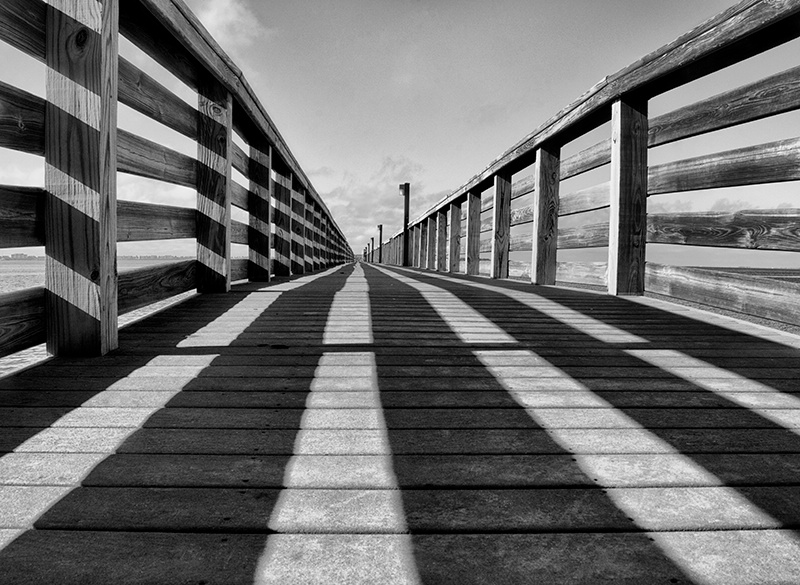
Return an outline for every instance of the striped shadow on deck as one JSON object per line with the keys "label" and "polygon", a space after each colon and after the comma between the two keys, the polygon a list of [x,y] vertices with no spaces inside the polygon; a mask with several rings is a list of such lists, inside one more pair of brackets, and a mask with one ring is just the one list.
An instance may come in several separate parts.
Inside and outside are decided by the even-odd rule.
{"label": "striped shadow on deck", "polygon": [[0,411],[3,423],[0,464],[0,564],[9,583],[791,583],[800,572],[800,488],[800,417],[797,402],[800,339],[727,320],[711,322],[661,309],[666,305],[555,288],[358,265],[264,285],[239,285],[230,294],[199,296],[121,331],[119,352],[92,360],[56,360],[0,382]]}

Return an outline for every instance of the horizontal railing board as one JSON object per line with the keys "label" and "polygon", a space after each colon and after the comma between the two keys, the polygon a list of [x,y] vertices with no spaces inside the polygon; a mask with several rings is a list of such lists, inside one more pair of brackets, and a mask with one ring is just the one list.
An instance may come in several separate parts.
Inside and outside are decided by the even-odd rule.
{"label": "horizontal railing board", "polygon": [[763,318],[794,324],[800,324],[800,312],[797,307],[800,300],[800,284],[724,272],[717,270],[663,265],[647,262],[645,276],[645,290],[650,292]]}
{"label": "horizontal railing board", "polygon": [[598,143],[583,150],[576,154],[562,160],[560,166],[560,179],[564,180],[600,167],[610,162],[611,156],[611,139],[606,139]]}
{"label": "horizontal railing board", "polygon": [[153,78],[125,59],[120,56],[119,63],[119,101],[135,110],[193,140],[197,139],[198,111]]}
{"label": "horizontal railing board", "polygon": [[648,184],[648,195],[755,184],[800,180],[800,137],[691,158],[655,166],[649,169]]}
{"label": "horizontal railing board", "polygon": [[238,183],[234,181],[230,181],[231,203],[238,208],[245,210],[249,210],[250,194],[249,190]]}
{"label": "horizontal railing board", "polygon": [[246,152],[235,143],[231,143],[232,148],[230,152],[232,167],[249,179],[249,173],[250,159]]}
{"label": "horizontal railing board", "polygon": [[482,190],[488,187],[493,176],[501,172],[513,172],[532,164],[535,149],[552,140],[566,141],[582,134],[610,118],[610,105],[623,95],[636,94],[651,97],[684,84],[797,37],[800,30],[800,0],[777,0],[770,2],[755,0],[744,0],[613,75],[606,77],[576,100],[512,147],[447,197],[438,202],[411,223],[416,224],[452,201],[462,197],[468,190]]}
{"label": "horizontal railing board", "polygon": [[0,5],[0,39],[6,42],[12,46],[41,61],[45,60],[45,33],[44,35],[47,3],[41,0],[1,0]]}
{"label": "horizontal railing board", "polygon": [[196,159],[173,150],[127,131],[118,129],[118,171],[192,188],[196,188],[197,164]]}
{"label": "horizontal railing board", "polygon": [[45,194],[44,190],[39,188],[10,186],[0,185],[0,248],[25,247],[44,245],[44,218]]}
{"label": "horizontal railing board", "polygon": [[557,266],[556,279],[557,283],[579,283],[605,287],[607,284],[607,263],[589,262],[558,262]]}
{"label": "horizontal railing board", "polygon": [[777,210],[744,210],[736,212],[702,212],[659,214],[648,214],[647,243],[679,244],[736,248],[795,251],[800,251],[800,209],[779,209]]}
{"label": "horizontal railing board", "polygon": [[45,342],[45,293],[43,287],[36,287],[13,292],[0,294],[0,357],[23,350],[35,345]]}
{"label": "horizontal railing board", "polygon": [[196,209],[184,208],[149,203],[118,200],[117,207],[118,214],[117,241],[136,241],[196,238]]}
{"label": "horizontal railing board", "polygon": [[44,156],[44,117],[45,101],[39,97],[0,81],[0,147],[7,148],[40,156]]}
{"label": "horizontal railing board", "polygon": [[249,240],[249,226],[241,222],[232,219],[231,224],[231,243],[240,244],[248,244]]}
{"label": "horizontal railing board", "polygon": [[165,264],[119,273],[118,292],[118,301],[119,313],[123,314],[134,310],[194,289],[196,285],[195,273],[196,269],[196,260],[191,260]]}
{"label": "horizontal railing board", "polygon": [[248,278],[248,259],[232,259],[230,263],[231,269],[231,280],[234,281],[243,280]]}

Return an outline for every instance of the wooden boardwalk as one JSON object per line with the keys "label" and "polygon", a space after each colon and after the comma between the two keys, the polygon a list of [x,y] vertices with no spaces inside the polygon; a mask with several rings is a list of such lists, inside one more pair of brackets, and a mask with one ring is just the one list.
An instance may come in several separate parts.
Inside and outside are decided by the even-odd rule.
{"label": "wooden boardwalk", "polygon": [[800,338],[650,299],[613,297],[582,291],[366,265],[350,265],[265,286],[239,285],[231,294],[199,296],[120,331],[120,349],[106,357],[81,360],[56,359],[0,382],[0,582],[11,583],[222,583],[800,583]]}

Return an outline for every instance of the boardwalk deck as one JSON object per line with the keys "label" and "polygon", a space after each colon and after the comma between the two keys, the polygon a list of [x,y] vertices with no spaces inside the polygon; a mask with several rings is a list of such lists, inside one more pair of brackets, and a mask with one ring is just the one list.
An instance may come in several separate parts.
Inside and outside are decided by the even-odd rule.
{"label": "boardwalk deck", "polygon": [[611,297],[590,292],[353,264],[296,279],[236,286],[231,294],[196,297],[120,331],[120,349],[107,357],[82,360],[55,359],[0,382],[0,564],[4,583],[685,583],[800,583],[800,338],[654,300]]}

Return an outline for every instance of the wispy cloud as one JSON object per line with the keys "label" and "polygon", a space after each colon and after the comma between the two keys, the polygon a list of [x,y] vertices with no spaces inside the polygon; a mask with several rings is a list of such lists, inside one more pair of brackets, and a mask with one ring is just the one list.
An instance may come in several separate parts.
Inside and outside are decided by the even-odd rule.
{"label": "wispy cloud", "polygon": [[197,16],[219,44],[226,50],[241,49],[249,46],[258,39],[275,34],[275,30],[269,28],[259,21],[258,16],[244,0],[194,0],[191,4]]}

